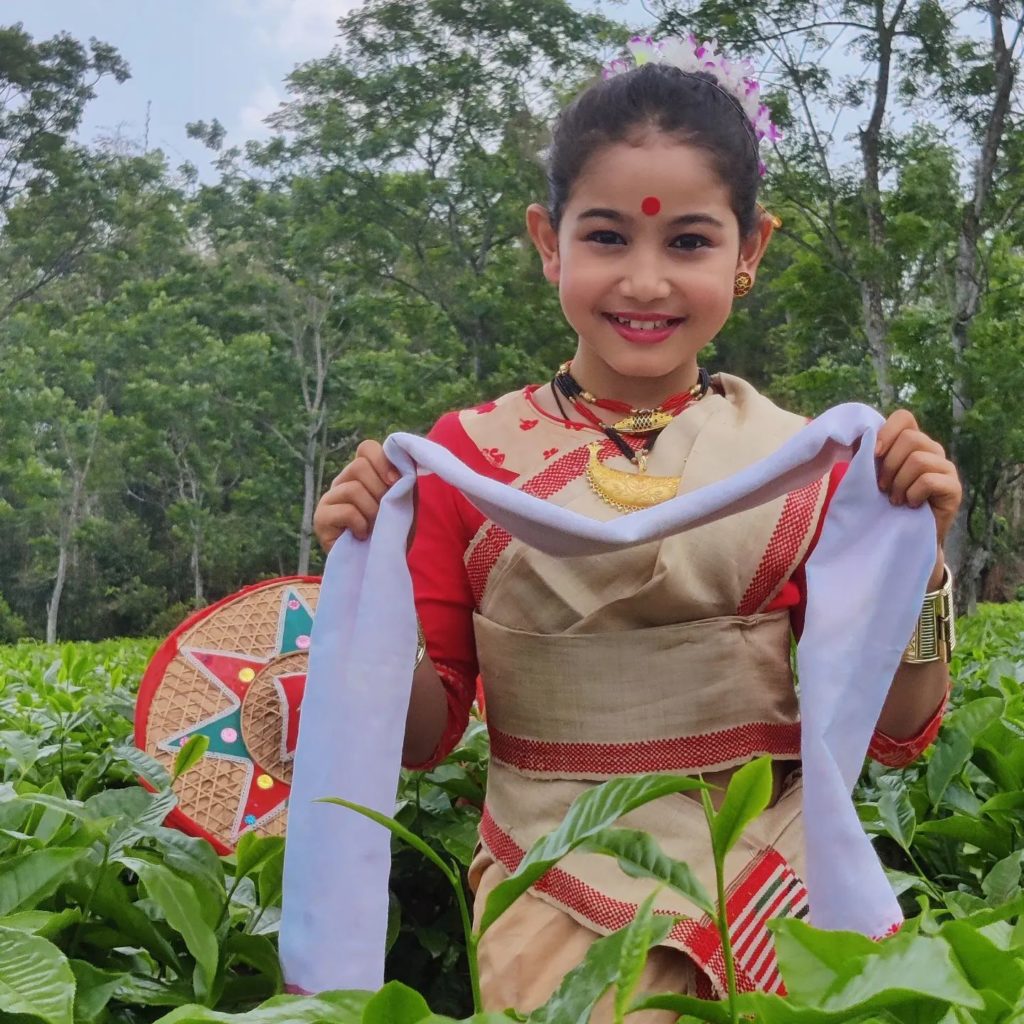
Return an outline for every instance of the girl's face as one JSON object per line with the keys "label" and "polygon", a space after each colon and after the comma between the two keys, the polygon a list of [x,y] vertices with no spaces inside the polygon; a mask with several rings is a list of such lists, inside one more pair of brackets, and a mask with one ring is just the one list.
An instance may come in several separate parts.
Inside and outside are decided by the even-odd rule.
{"label": "girl's face", "polygon": [[579,337],[573,372],[594,393],[625,398],[657,393],[659,402],[671,392],[690,386],[697,379],[697,355],[722,329],[731,311],[735,276],[743,270],[753,277],[772,230],[769,222],[742,241],[727,189],[704,151],[652,132],[641,144],[616,143],[603,148],[590,159],[575,182],[556,236],[543,207],[532,205],[527,215],[529,230],[542,258],[546,278],[558,284],[563,313]]}

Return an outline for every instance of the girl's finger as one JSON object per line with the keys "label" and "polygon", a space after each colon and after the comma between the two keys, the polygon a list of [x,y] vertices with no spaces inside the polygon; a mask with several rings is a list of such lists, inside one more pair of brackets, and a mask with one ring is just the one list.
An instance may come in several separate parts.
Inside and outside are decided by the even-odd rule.
{"label": "girl's finger", "polygon": [[367,460],[381,480],[388,486],[394,484],[399,478],[399,473],[392,463],[387,459],[379,442],[367,440],[361,443],[357,449],[357,455]]}
{"label": "girl's finger", "polygon": [[910,487],[921,477],[935,475],[944,476],[950,473],[952,466],[945,458],[935,453],[918,449],[909,454],[896,474],[889,489],[890,496],[895,504],[902,504],[908,501]]}
{"label": "girl's finger", "polygon": [[898,436],[905,430],[917,430],[917,423],[915,418],[908,410],[900,409],[891,414],[880,429],[877,436],[874,454],[877,458],[884,456]]}
{"label": "girl's finger", "polygon": [[350,531],[359,539],[366,539],[370,532],[370,525],[357,507],[351,504],[326,508],[319,508],[314,518],[314,531],[323,550],[328,552],[340,536],[346,531]]}
{"label": "girl's finger", "polygon": [[909,487],[906,494],[906,503],[911,507],[916,508],[928,502],[943,508],[947,507],[953,510],[960,505],[961,493],[961,486],[957,478],[946,473],[930,472],[917,477]]}
{"label": "girl's finger", "polygon": [[359,458],[351,466],[347,481],[348,482],[361,484],[375,499],[379,503],[386,493],[390,485],[380,476],[375,466],[367,458]]}
{"label": "girl's finger", "polygon": [[344,499],[341,505],[349,505],[357,509],[370,530],[375,520],[380,506],[379,500],[358,480],[350,480],[338,486],[337,490],[343,495]]}
{"label": "girl's finger", "polygon": [[894,479],[909,456],[916,451],[921,451],[945,458],[944,450],[940,444],[918,430],[905,430],[894,440],[885,455],[878,460],[877,477],[880,490],[885,491],[889,489]]}

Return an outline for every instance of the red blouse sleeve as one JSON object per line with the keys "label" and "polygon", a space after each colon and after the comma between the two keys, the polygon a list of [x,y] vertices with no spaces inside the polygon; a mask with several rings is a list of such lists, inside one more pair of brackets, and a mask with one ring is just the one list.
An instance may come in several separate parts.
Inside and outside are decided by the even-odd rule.
{"label": "red blouse sleeve", "polygon": [[[903,767],[916,760],[935,739],[942,722],[948,698],[948,692],[933,715],[915,735],[902,739],[895,739],[876,728],[868,748],[868,756],[888,767]],[[791,610],[793,631],[798,640],[802,634],[806,605],[806,581],[805,564],[820,535],[825,516],[832,498],[848,467],[848,463],[836,463],[830,475],[824,505],[812,542],[802,563],[793,574],[791,581],[796,585],[799,595],[799,601]]]}
{"label": "red blouse sleeve", "polygon": [[[419,476],[416,532],[408,557],[417,611],[427,644],[427,652],[443,682],[448,704],[447,725],[434,753],[425,762],[405,767],[423,769],[435,766],[457,745],[467,725],[470,709],[475,695],[478,670],[473,625],[475,605],[464,562],[466,548],[484,518],[459,492],[432,473]],[[450,413],[442,417],[427,436],[472,465],[478,453],[462,427],[457,413]]]}

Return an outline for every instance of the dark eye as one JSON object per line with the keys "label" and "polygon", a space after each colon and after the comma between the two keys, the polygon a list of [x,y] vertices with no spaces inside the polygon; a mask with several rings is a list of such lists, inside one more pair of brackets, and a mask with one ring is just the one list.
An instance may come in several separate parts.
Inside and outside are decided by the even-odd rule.
{"label": "dark eye", "polygon": [[688,251],[693,251],[697,249],[706,247],[710,245],[709,239],[704,236],[693,234],[685,234],[677,237],[672,243],[672,247]]}
{"label": "dark eye", "polygon": [[619,233],[608,229],[602,229],[591,232],[586,238],[587,241],[593,241],[603,245],[611,245],[624,244],[624,239]]}

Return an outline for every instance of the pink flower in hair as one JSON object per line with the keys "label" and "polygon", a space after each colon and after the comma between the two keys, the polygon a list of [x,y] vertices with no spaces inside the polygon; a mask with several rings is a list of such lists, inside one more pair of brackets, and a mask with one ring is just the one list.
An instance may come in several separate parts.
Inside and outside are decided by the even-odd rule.
{"label": "pink flower in hair", "polygon": [[[757,141],[767,137],[773,144],[782,137],[778,127],[771,121],[770,110],[759,98],[760,84],[753,77],[755,69],[751,61],[747,59],[732,61],[718,51],[717,39],[701,42],[691,33],[685,38],[671,37],[658,41],[649,36],[632,38],[627,45],[634,62],[618,57],[603,68],[602,75],[607,79],[630,71],[647,63],[667,63],[687,73],[706,72],[714,78],[721,89],[736,99],[749,121]],[[759,168],[762,177],[766,170],[762,161]]]}

